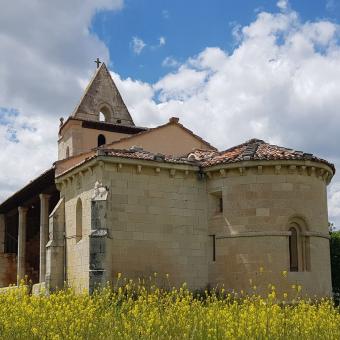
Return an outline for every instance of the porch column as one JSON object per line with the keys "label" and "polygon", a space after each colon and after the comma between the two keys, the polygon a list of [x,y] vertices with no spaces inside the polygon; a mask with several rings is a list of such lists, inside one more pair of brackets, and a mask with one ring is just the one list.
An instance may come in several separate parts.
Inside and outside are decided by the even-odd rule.
{"label": "porch column", "polygon": [[4,214],[0,214],[0,253],[4,253],[5,247],[5,216]]}
{"label": "porch column", "polygon": [[26,207],[19,206],[18,209],[19,214],[18,235],[18,244],[17,265],[17,270],[18,284],[22,278],[23,280],[25,276],[25,268],[26,246],[26,242],[27,214],[28,208]]}
{"label": "porch column", "polygon": [[40,199],[40,254],[39,277],[39,281],[40,283],[45,282],[46,268],[46,245],[48,241],[49,218],[49,201],[50,195],[45,194],[41,194],[39,195]]}

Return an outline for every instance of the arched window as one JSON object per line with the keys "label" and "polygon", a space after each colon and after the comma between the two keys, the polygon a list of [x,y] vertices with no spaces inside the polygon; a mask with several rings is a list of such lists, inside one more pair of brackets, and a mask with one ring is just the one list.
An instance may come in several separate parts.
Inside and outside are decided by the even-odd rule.
{"label": "arched window", "polygon": [[106,139],[104,135],[103,134],[99,134],[98,136],[97,145],[98,147],[102,145],[106,144]]}
{"label": "arched window", "polygon": [[69,158],[70,156],[70,151],[68,146],[66,149],[66,158]]}
{"label": "arched window", "polygon": [[289,259],[290,271],[292,272],[311,271],[310,248],[310,243],[309,236],[307,232],[307,225],[304,220],[298,217],[290,219],[289,228],[290,233],[289,240]]}
{"label": "arched window", "polygon": [[296,228],[294,227],[292,227],[288,230],[292,233],[291,234],[289,237],[289,246],[290,264],[290,271],[298,271],[298,246],[298,232]]}
{"label": "arched window", "polygon": [[76,242],[78,242],[82,239],[83,229],[83,220],[82,222],[83,215],[82,202],[80,198],[78,198],[76,206]]}

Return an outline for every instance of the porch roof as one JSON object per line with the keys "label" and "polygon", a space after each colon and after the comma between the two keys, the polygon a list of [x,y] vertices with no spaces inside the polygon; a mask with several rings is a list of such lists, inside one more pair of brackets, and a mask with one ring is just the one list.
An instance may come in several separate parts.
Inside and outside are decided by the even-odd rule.
{"label": "porch roof", "polygon": [[24,205],[24,203],[28,201],[33,197],[39,195],[40,193],[44,193],[49,194],[57,191],[55,184],[55,167],[53,166],[47,170],[40,175],[36,178],[20,189],[0,204],[0,213],[6,213],[15,208]]}

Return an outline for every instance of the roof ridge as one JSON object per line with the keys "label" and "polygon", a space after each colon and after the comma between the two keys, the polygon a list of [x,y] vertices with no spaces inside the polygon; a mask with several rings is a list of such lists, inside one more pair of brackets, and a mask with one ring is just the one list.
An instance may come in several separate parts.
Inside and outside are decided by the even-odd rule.
{"label": "roof ridge", "polygon": [[231,147],[227,149],[220,151],[220,155],[221,154],[232,151],[236,149],[244,146],[247,145],[254,143],[263,144],[269,144],[263,140],[255,138],[253,138],[237,145]]}
{"label": "roof ridge", "polygon": [[171,125],[175,125],[181,128],[188,133],[199,140],[210,148],[215,151],[218,151],[217,148],[212,145],[201,137],[194,133],[194,132],[187,128],[182,124],[177,121],[174,120],[175,117],[171,117],[167,123],[157,126],[156,127],[146,128],[147,130],[139,132],[130,136],[126,136],[121,138],[121,139],[114,141],[111,143],[106,145],[113,145],[122,141],[126,140],[131,139],[138,136],[152,132],[157,129],[163,128],[168,126]]}

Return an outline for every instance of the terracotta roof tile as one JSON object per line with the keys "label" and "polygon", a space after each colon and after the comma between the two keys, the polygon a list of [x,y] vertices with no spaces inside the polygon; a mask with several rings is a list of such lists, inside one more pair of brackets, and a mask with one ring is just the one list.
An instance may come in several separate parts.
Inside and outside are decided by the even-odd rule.
{"label": "terracotta roof tile", "polygon": [[323,159],[317,157],[312,154],[302,152],[287,148],[269,144],[260,139],[252,139],[244,143],[223,151],[217,152],[213,151],[197,150],[191,153],[191,157],[200,162],[203,167],[207,167],[220,164],[233,163],[241,161],[258,160],[310,160],[323,163],[331,167],[334,173],[335,169],[334,165]]}
{"label": "terracotta roof tile", "polygon": [[[139,147],[132,147],[129,149],[109,149],[102,147],[97,150],[97,156],[103,156],[118,157],[130,159],[135,159],[152,161],[156,161],[164,163],[189,164],[204,167],[202,168],[213,166],[220,164],[226,164],[235,163],[243,161],[260,160],[309,160],[326,164],[335,172],[334,165],[325,160],[308,153],[278,146],[269,144],[260,139],[251,139],[251,140],[223,151],[197,149],[186,155],[179,157],[169,155],[157,154],[144,150]],[[94,155],[81,163],[81,164],[95,157]],[[66,172],[70,170],[69,168]]]}
{"label": "terracotta roof tile", "polygon": [[175,157],[171,155],[166,155],[149,152],[138,147],[133,147],[129,149],[100,149],[99,154],[102,155],[114,157],[128,158],[131,159],[150,160],[154,161],[165,162],[185,164],[193,164],[185,157]]}

